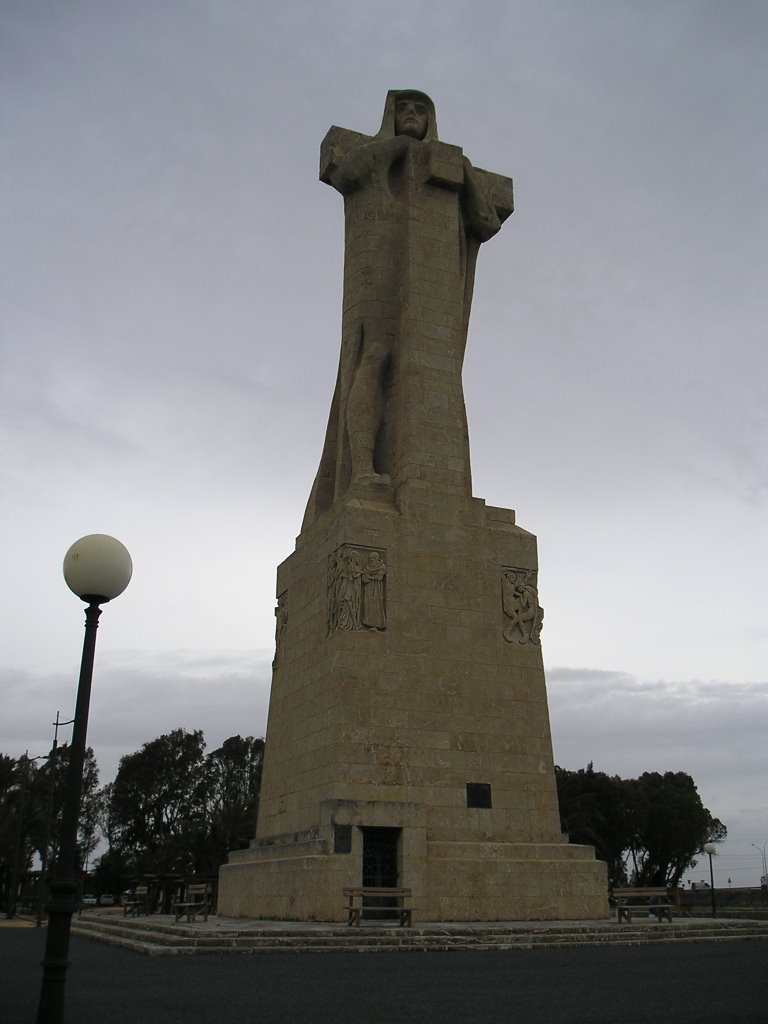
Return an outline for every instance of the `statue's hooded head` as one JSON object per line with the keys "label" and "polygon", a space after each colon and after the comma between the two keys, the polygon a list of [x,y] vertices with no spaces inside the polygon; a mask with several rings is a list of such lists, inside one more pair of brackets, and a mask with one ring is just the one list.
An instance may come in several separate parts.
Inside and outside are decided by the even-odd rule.
{"label": "statue's hooded head", "polygon": [[430,97],[418,90],[390,90],[387,95],[381,128],[377,138],[391,138],[397,135],[407,135],[420,140],[438,139],[434,104]]}

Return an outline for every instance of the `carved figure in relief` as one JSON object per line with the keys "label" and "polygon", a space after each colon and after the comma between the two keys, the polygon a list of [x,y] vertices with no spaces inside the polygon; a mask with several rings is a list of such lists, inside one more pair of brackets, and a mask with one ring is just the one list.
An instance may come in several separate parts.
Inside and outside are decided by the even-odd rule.
{"label": "carved figure in relief", "polygon": [[386,609],[385,580],[387,568],[382,551],[362,549],[344,545],[329,557],[327,575],[326,636],[338,630],[352,631],[364,629],[379,631],[386,629]]}
{"label": "carved figure in relief", "polygon": [[[499,231],[502,219],[512,211],[493,205],[484,177],[457,148],[438,143],[434,103],[426,94],[413,90],[389,90],[380,131],[372,137],[332,127],[326,138],[321,159],[321,179],[344,196],[346,236],[342,342],[339,368],[321,461],[306,511],[305,527],[356,483],[390,484],[393,453],[399,446],[399,351],[403,294],[411,258],[407,232],[433,188],[455,196],[454,219],[446,218],[434,248],[455,272],[452,286],[456,294],[447,300],[441,323],[451,321],[454,339],[445,354],[456,360],[458,379],[455,385],[461,393],[461,368],[471,306],[476,260],[480,245]],[[447,179],[432,171],[432,160],[450,150],[457,154],[458,168]],[[389,436],[386,443],[379,443],[384,428]]]}
{"label": "carved figure in relief", "polygon": [[364,626],[372,630],[382,630],[386,628],[386,615],[384,595],[384,581],[386,574],[386,565],[377,551],[370,551],[368,556],[365,568],[363,572],[362,606],[361,622]]}
{"label": "carved figure in relief", "polygon": [[360,562],[360,553],[356,549],[347,548],[342,551],[341,560],[338,569],[336,611],[336,628],[342,630],[354,630],[359,629],[361,624],[360,617],[362,582],[362,570]]}
{"label": "carved figure in relief", "polygon": [[502,609],[508,620],[502,635],[507,642],[522,644],[530,643],[538,645],[543,624],[544,611],[538,601],[538,597],[535,571],[531,570],[510,568],[502,570]]}

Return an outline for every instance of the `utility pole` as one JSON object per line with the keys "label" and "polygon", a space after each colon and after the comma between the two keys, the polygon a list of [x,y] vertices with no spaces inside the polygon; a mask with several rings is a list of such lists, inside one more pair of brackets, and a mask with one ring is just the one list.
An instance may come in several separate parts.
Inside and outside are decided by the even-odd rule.
{"label": "utility pole", "polygon": [[57,763],[58,731],[61,726],[72,724],[75,720],[60,721],[60,712],[57,710],[54,726],[54,736],[53,743],[49,757],[49,771],[50,775],[49,784],[48,803],[43,847],[41,853],[41,871],[36,912],[36,927],[41,927],[44,901],[47,893],[47,878],[48,854],[53,814],[53,809]]}

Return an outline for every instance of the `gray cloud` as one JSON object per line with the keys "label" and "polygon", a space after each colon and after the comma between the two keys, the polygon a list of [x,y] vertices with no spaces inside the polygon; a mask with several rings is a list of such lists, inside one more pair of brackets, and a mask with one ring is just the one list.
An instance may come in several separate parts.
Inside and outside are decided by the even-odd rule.
{"label": "gray cloud", "polygon": [[[768,772],[768,757],[761,742],[768,729],[768,682],[747,684],[712,681],[639,681],[627,673],[557,667],[547,672],[553,727],[565,750],[572,752],[577,741],[583,750],[592,744],[604,765],[613,756],[619,763],[633,765],[630,771],[663,770],[657,760],[661,754],[677,764],[693,758],[713,776],[725,770],[753,775],[760,769]],[[648,768],[649,756],[654,762],[654,768]]]}
{"label": "gray cloud", "polygon": [[[120,757],[139,748],[144,743],[176,728],[203,729],[211,749],[233,734],[264,735],[271,669],[271,653],[206,652],[197,656],[181,651],[158,652],[120,652],[98,659],[94,676],[87,742],[94,748],[103,783],[112,780]],[[0,685],[6,706],[15,709],[0,728],[0,751],[17,756],[27,748],[36,755],[49,750],[56,711],[60,709],[62,721],[72,716],[77,682],[76,677],[60,675],[37,676],[25,671],[4,669],[0,671]],[[60,741],[69,739],[70,727],[61,731]]]}
{"label": "gray cloud", "polygon": [[[768,803],[764,782],[768,774],[768,682],[741,683],[713,680],[638,680],[629,673],[582,668],[554,667],[547,674],[555,760],[572,771],[592,762],[597,770],[631,779],[647,771],[685,771],[694,778],[705,806],[726,824],[729,835],[718,862],[718,877],[723,885],[729,876],[735,884],[757,884],[759,877],[759,856],[750,843],[764,841],[768,826]],[[697,879],[701,873],[694,870],[690,876]]]}

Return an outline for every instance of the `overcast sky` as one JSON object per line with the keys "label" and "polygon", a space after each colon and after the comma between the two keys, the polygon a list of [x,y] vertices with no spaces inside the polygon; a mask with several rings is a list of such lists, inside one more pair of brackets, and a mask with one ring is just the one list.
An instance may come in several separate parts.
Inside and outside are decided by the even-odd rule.
{"label": "overcast sky", "polygon": [[717,865],[717,883],[757,884],[768,830],[768,360],[766,353],[768,242],[768,9],[763,0],[517,0],[346,2],[230,0],[5,0],[0,18],[0,331],[1,524],[4,560],[0,583],[0,752],[47,752],[56,711],[72,714],[82,638],[83,609],[60,577],[64,552],[82,534],[106,532],[124,541],[135,560],[132,585],[101,617],[89,734],[106,782],[121,756],[172,727],[203,728],[210,748],[232,734],[264,734],[273,640],[274,568],[292,550],[321,450],[338,360],[343,256],[343,202],[317,178],[319,145],[330,124],[370,133],[378,129],[387,88],[417,87],[434,97],[441,140],[462,146],[475,165],[514,177],[517,211],[480,255],[465,373],[475,494],[516,511],[520,525],[538,535],[545,655],[556,762],[631,777],[646,771],[686,770],[730,834]]}

